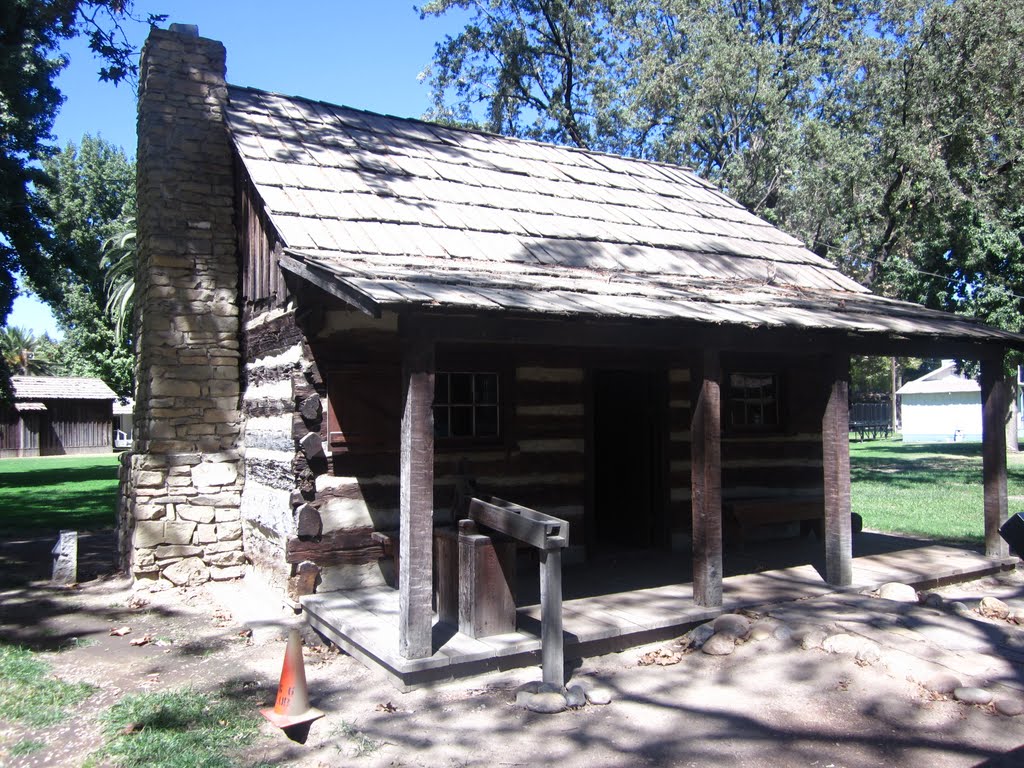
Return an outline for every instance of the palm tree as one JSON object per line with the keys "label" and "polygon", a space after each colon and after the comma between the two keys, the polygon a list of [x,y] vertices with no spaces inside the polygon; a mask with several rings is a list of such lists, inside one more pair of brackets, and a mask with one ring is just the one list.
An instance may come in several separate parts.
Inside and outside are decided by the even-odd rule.
{"label": "palm tree", "polygon": [[48,336],[37,338],[33,332],[16,326],[0,328],[0,351],[12,375],[49,375],[51,364],[46,347],[53,345]]}
{"label": "palm tree", "polygon": [[100,266],[105,271],[104,284],[107,297],[106,311],[115,323],[115,333],[118,340],[123,339],[130,328],[133,313],[135,285],[135,250],[136,240],[135,219],[131,218],[125,221],[125,230],[107,239],[102,245]]}

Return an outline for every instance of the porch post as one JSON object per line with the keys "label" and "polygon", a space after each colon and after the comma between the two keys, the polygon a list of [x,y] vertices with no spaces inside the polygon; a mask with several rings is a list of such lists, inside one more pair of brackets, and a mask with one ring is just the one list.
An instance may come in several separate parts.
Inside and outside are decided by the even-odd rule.
{"label": "porch post", "polygon": [[433,503],[433,465],[434,451],[432,406],[434,391],[434,341],[413,336],[403,338],[403,407],[401,433],[399,559],[399,652],[406,660],[432,656],[432,567]]}
{"label": "porch post", "polygon": [[1009,388],[1003,367],[1003,354],[981,360],[981,394],[983,406],[983,465],[985,542],[986,556],[994,558],[1008,556],[1008,546],[999,534],[999,529],[1008,517],[1005,423],[1009,408]]}
{"label": "porch post", "polygon": [[824,523],[826,582],[834,586],[849,586],[852,582],[852,549],[849,438],[849,354],[831,357],[831,367],[829,394],[822,425],[824,484]]}
{"label": "porch post", "polygon": [[721,386],[720,356],[718,349],[707,349],[704,353],[700,385],[692,421],[692,453],[691,472],[693,535],[693,588],[694,600],[697,605],[712,607],[721,605],[723,596],[722,515],[721,484]]}

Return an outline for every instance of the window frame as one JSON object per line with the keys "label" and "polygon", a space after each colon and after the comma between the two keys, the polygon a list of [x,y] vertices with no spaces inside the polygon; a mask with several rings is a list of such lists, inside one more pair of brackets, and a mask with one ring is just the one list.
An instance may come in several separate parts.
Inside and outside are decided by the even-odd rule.
{"label": "window frame", "polygon": [[[505,416],[507,401],[504,372],[498,367],[480,366],[446,365],[435,370],[435,395],[432,401],[432,412],[435,424],[434,440],[445,447],[456,446],[496,445],[505,442],[507,431],[507,420]],[[471,434],[451,435],[451,417],[454,409],[468,409],[471,415]],[[470,376],[471,391],[469,401],[453,400],[452,376]],[[477,400],[477,378],[481,376],[491,376],[494,380],[495,390],[493,402]],[[491,434],[477,434],[477,426],[480,410],[493,408],[495,416],[495,432]],[[448,417],[448,434],[442,435],[437,432],[437,420],[439,409],[446,409]],[[438,402],[438,384],[441,377],[447,378],[447,396],[444,402]]]}
{"label": "window frame", "polygon": [[[754,365],[749,367],[734,367],[723,373],[723,431],[738,434],[763,433],[782,433],[786,431],[786,413],[783,395],[785,384],[782,372],[765,366]],[[741,423],[734,422],[735,406],[739,400],[745,403],[759,403],[763,415],[766,402],[763,392],[759,398],[750,397],[747,393],[751,388],[735,389],[731,381],[734,376],[761,377],[772,377],[774,392],[774,422],[770,423],[763,421],[759,423],[746,420]]]}

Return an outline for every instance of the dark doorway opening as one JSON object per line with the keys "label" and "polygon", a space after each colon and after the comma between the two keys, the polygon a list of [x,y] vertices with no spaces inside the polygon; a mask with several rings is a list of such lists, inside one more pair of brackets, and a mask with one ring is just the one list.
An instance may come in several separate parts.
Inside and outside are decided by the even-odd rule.
{"label": "dark doorway opening", "polygon": [[665,505],[663,497],[662,446],[663,439],[661,415],[666,395],[661,376],[651,371],[607,370],[594,373],[593,408],[593,429],[594,513],[591,541],[599,549],[646,548],[666,546],[667,542]]}

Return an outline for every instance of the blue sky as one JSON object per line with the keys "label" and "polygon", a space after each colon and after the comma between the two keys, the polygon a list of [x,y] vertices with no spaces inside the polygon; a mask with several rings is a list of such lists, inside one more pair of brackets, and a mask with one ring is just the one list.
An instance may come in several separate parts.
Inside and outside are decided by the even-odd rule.
{"label": "blue sky", "polygon": [[[400,116],[420,117],[429,106],[429,90],[417,77],[431,61],[435,43],[459,30],[467,16],[450,12],[445,17],[421,20],[411,0],[317,0],[292,3],[264,0],[136,0],[136,11],[169,14],[167,23],[198,24],[201,36],[223,41],[227,51],[228,82]],[[72,61],[58,82],[66,99],[55,125],[55,144],[63,147],[69,140],[78,143],[84,134],[99,135],[135,155],[135,95],[129,86],[100,83],[96,75],[99,64],[79,39],[65,47]],[[32,297],[18,297],[8,323],[55,334],[56,327],[46,307]],[[131,41],[140,47],[146,35],[145,26],[133,26],[128,30]]]}

